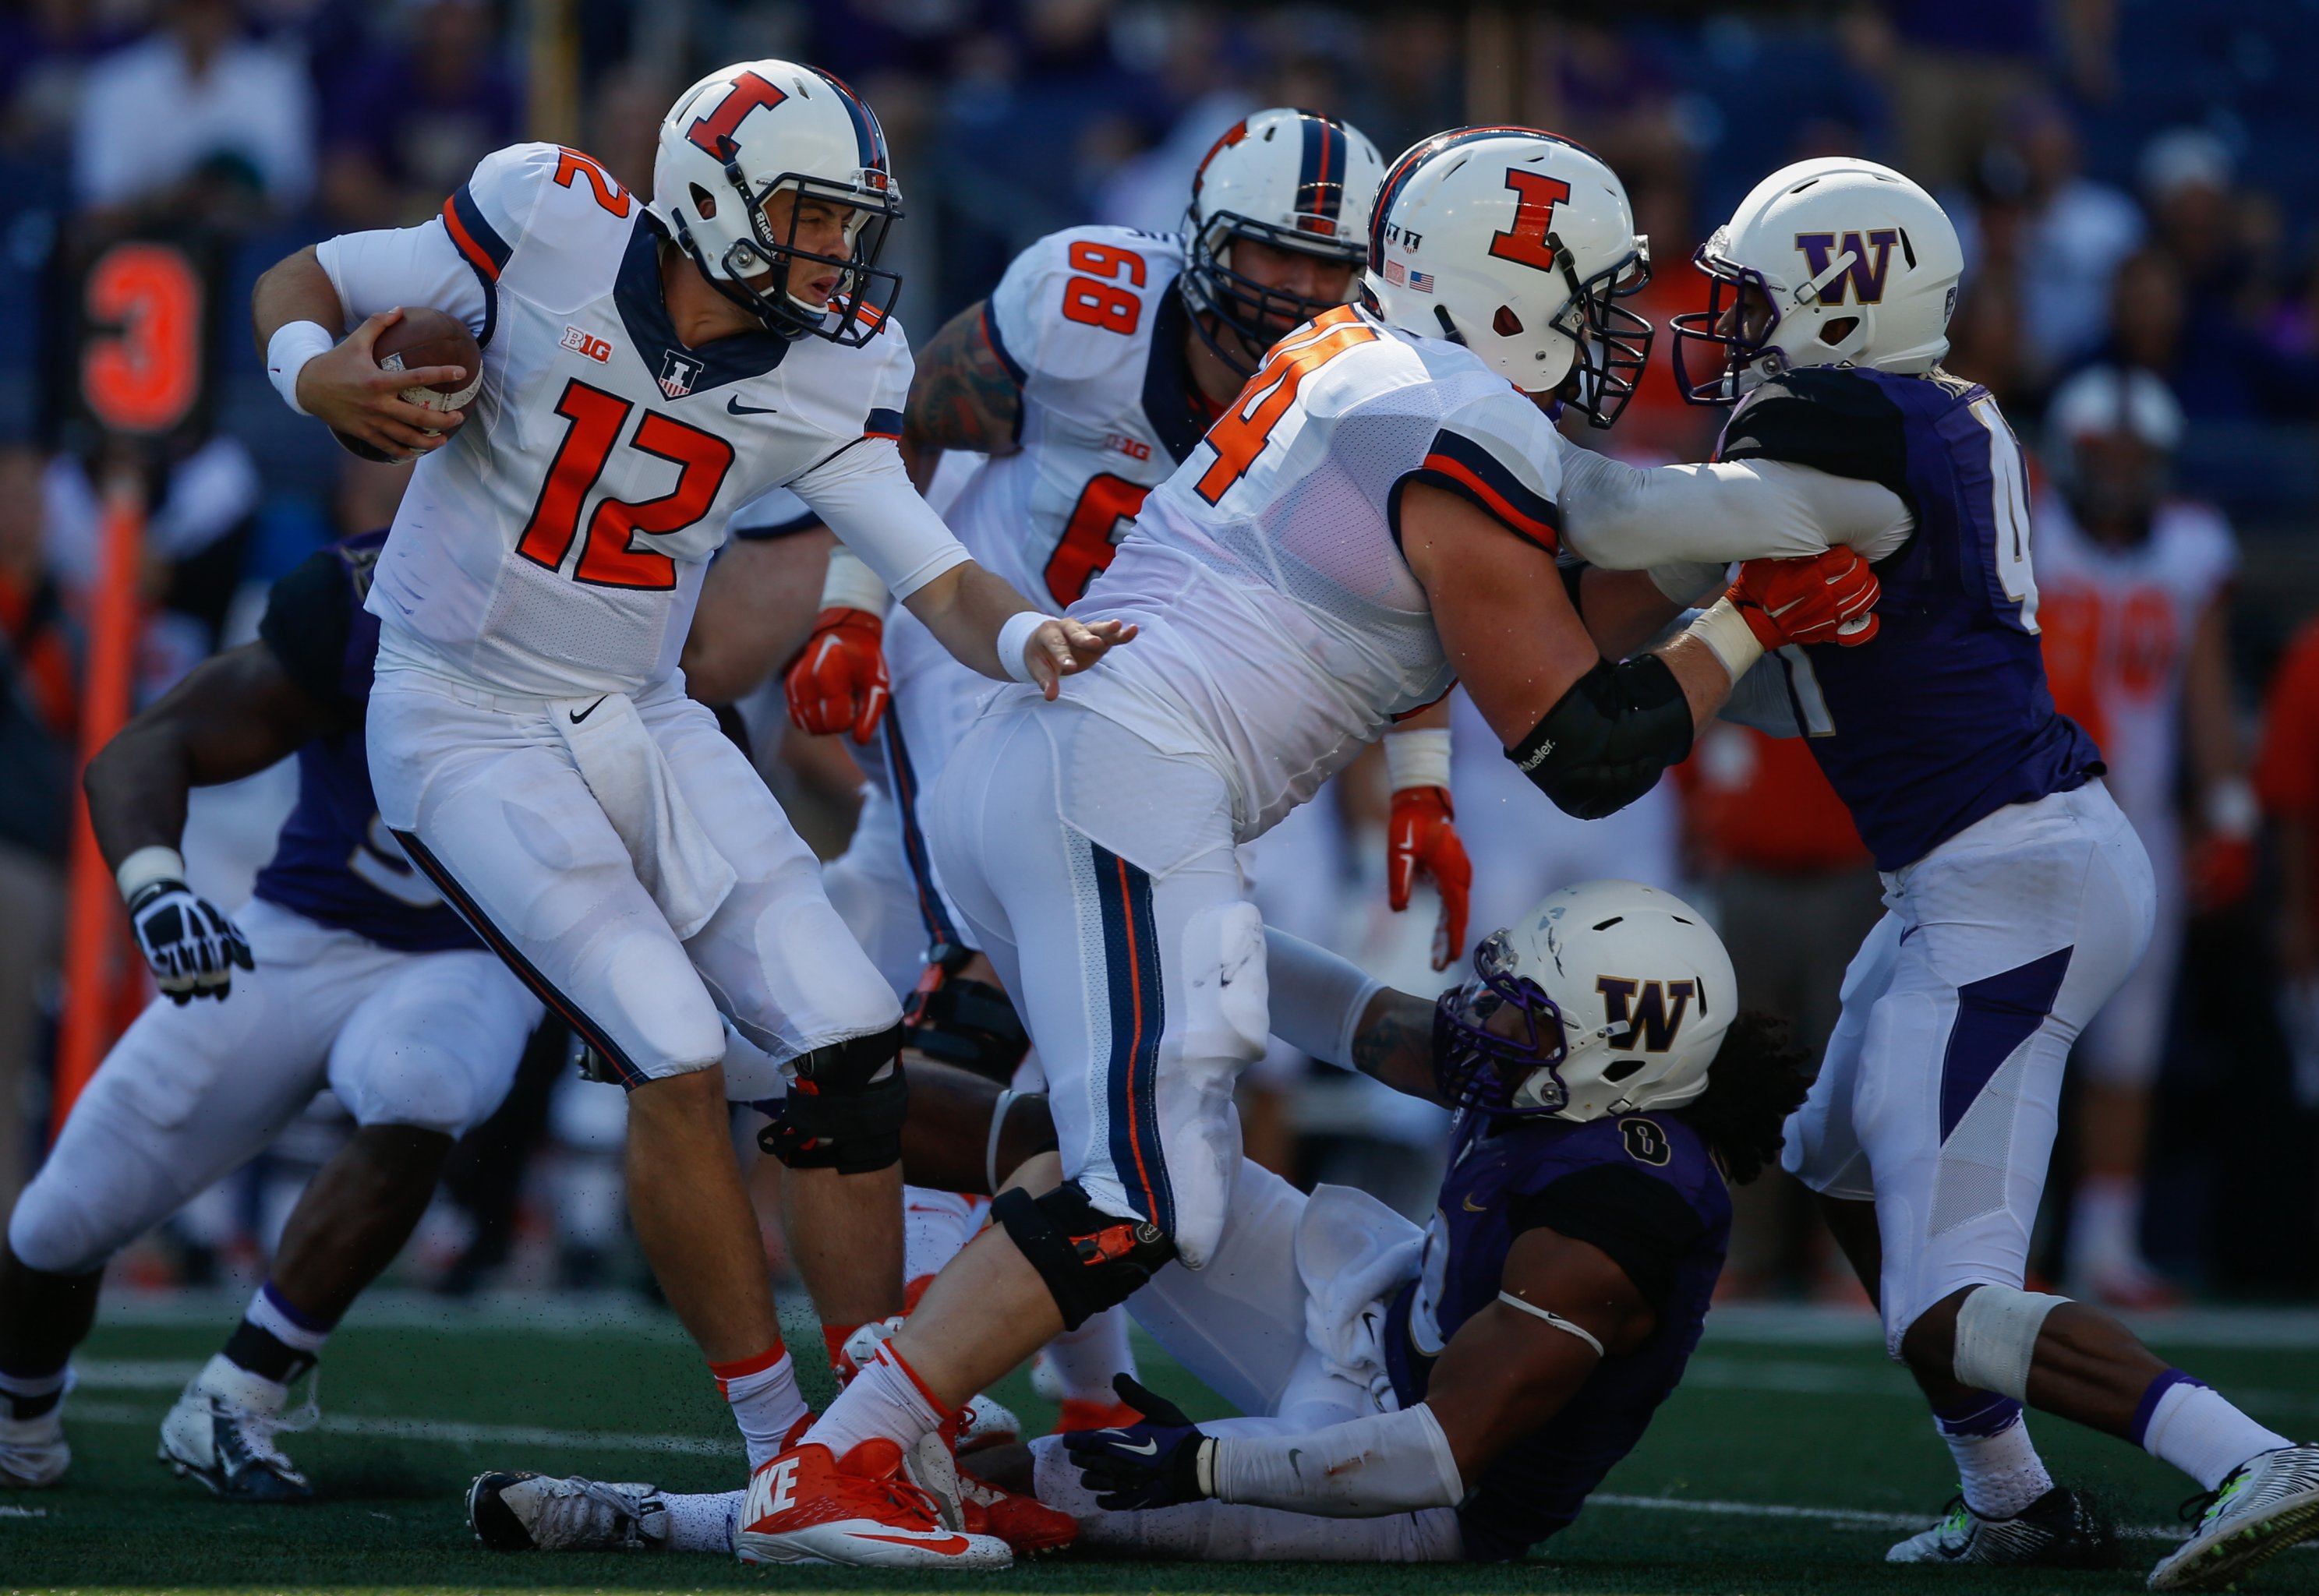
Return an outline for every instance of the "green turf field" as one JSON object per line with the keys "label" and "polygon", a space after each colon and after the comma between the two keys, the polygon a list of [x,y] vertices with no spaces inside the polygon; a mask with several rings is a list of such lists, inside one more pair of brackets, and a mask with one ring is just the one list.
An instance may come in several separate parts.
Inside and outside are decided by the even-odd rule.
{"label": "green turf field", "polygon": [[[232,1306],[112,1314],[84,1351],[83,1383],[68,1407],[77,1459],[62,1488],[0,1494],[0,1589],[441,1590],[456,1588],[684,1591],[744,1584],[872,1590],[896,1582],[838,1571],[753,1571],[712,1557],[490,1555],[468,1538],[459,1493],[483,1466],[520,1466],[710,1490],[739,1483],[738,1449],[715,1391],[672,1322],[626,1308],[456,1311],[385,1300],[362,1305],[327,1355],[321,1429],[285,1443],[327,1498],[310,1509],[225,1508],[154,1462],[155,1429],[176,1386],[221,1339]],[[1899,1372],[1884,1363],[1871,1325],[1800,1313],[1719,1312],[1689,1379],[1581,1520],[1536,1562],[1509,1569],[1128,1564],[1050,1560],[998,1579],[1038,1591],[1798,1591],[2134,1590],[2165,1543],[2148,1534],[2124,1542],[2135,1566],[2109,1574],[2016,1576],[1883,1566],[1878,1559],[1897,1533],[1930,1520],[1953,1488],[1945,1456]],[[2160,1348],[2289,1433],[2319,1434],[2319,1317],[2208,1313],[2152,1338]],[[2058,1474],[2102,1492],[2128,1528],[2170,1524],[2188,1483],[2123,1446],[2046,1420],[2038,1438]],[[2260,1571],[2252,1589],[2319,1593],[2319,1552],[2293,1551]],[[1151,1356],[1146,1378],[1197,1414],[1219,1411],[1213,1399]],[[1019,1376],[997,1393],[1041,1429],[1051,1416]],[[792,1344],[818,1347],[809,1326]]]}

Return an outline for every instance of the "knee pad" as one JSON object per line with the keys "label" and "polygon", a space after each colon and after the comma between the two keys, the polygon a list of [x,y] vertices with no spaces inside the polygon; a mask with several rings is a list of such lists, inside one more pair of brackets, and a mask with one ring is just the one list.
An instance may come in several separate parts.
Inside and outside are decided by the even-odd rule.
{"label": "knee pad", "polygon": [[905,1042],[932,1059],[961,1068],[1003,1086],[1009,1084],[1031,1044],[1028,1034],[1006,992],[988,982],[958,978],[953,972],[971,956],[971,950],[947,943],[935,951],[904,1009]]}
{"label": "knee pad", "polygon": [[1982,1285],[1966,1296],[1955,1317],[1953,1373],[1959,1383],[2026,1402],[2026,1382],[2042,1325],[2049,1313],[2071,1299],[1993,1285]]}
{"label": "knee pad", "polygon": [[36,1178],[18,1197],[6,1228],[7,1248],[24,1267],[43,1274],[77,1276],[103,1268],[121,1242],[98,1234],[99,1225],[86,1208],[77,1208],[68,1195]]}
{"label": "knee pad", "polygon": [[898,1023],[883,1031],[814,1050],[795,1061],[795,1075],[777,1118],[758,1133],[761,1148],[792,1169],[833,1168],[843,1174],[868,1173],[889,1168],[899,1160],[909,1092],[898,1057],[903,1030]]}
{"label": "knee pad", "polygon": [[1095,1208],[1077,1182],[1069,1182],[1035,1200],[1019,1187],[1006,1192],[993,1202],[992,1216],[1042,1277],[1069,1330],[1078,1329],[1095,1314],[1127,1299],[1177,1255],[1174,1243],[1158,1226],[1146,1221],[1108,1214]]}

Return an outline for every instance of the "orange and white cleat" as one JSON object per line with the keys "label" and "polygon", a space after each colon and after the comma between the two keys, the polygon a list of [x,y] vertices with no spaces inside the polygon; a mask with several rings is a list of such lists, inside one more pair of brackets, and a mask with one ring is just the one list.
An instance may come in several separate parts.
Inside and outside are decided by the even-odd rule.
{"label": "orange and white cleat", "polygon": [[985,1533],[1003,1540],[1018,1557],[1030,1557],[1068,1549],[1076,1540],[1079,1528],[1075,1518],[1031,1496],[1012,1492],[960,1468],[958,1477],[965,1528],[970,1532]]}
{"label": "orange and white cleat", "polygon": [[1130,1405],[1114,1400],[1066,1397],[1060,1401],[1058,1420],[1051,1433],[1063,1434],[1086,1430],[1130,1428],[1144,1421],[1145,1415]]}
{"label": "orange and white cleat", "polygon": [[1011,1567],[1013,1555],[1006,1541],[992,1534],[962,1532],[945,1524],[932,1496],[903,1476],[903,1453],[898,1444],[881,1437],[857,1444],[843,1459],[834,1458],[826,1447],[808,1442],[769,1460],[752,1474],[734,1538],[736,1556],[744,1563],[825,1563],[890,1568],[992,1570]]}

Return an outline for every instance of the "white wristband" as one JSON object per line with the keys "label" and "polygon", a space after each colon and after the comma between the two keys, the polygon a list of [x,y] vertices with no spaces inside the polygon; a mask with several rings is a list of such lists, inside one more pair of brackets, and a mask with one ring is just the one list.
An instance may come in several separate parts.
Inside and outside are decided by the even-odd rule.
{"label": "white wristband", "polygon": [[1427,727],[1388,731],[1383,739],[1390,790],[1395,793],[1409,789],[1436,787],[1448,789],[1450,780],[1451,733],[1447,727]]}
{"label": "white wristband", "polygon": [[116,880],[124,901],[132,901],[139,892],[157,881],[185,879],[185,867],[179,850],[161,845],[149,845],[138,849],[123,860],[116,873]]}
{"label": "white wristband", "polygon": [[822,609],[835,608],[859,610],[882,618],[890,609],[892,596],[886,585],[862,560],[841,545],[832,548],[820,600]]}
{"label": "white wristband", "polygon": [[997,642],[997,650],[1000,663],[1010,677],[1016,681],[1035,685],[1037,680],[1031,672],[1025,658],[1025,650],[1033,634],[1042,625],[1054,618],[1034,610],[1014,613],[1002,626]]}
{"label": "white wristband", "polygon": [[1761,657],[1765,651],[1732,601],[1726,596],[1700,614],[1684,633],[1704,644],[1724,667],[1732,682],[1737,683]]}
{"label": "white wristband", "polygon": [[321,324],[310,320],[296,320],[281,326],[268,342],[266,356],[268,376],[284,401],[299,415],[311,414],[295,397],[298,376],[306,362],[334,348],[338,340]]}

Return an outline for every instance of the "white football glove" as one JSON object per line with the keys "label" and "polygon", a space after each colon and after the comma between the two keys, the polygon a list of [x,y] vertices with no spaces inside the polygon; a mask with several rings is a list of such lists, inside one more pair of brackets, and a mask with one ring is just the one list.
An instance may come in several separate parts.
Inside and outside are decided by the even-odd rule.
{"label": "white football glove", "polygon": [[193,892],[182,879],[161,878],[141,886],[128,904],[135,936],[161,991],[181,1006],[198,996],[223,999],[230,994],[230,968],[255,969],[250,950],[241,933],[223,912]]}

